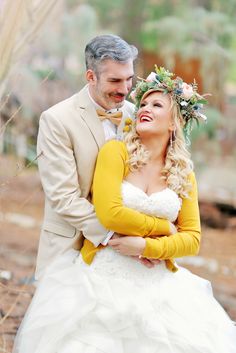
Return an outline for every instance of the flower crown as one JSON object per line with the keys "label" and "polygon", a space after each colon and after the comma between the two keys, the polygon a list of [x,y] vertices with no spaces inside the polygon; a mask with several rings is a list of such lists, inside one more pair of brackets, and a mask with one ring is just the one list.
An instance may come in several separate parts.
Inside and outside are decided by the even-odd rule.
{"label": "flower crown", "polygon": [[194,83],[190,84],[185,83],[180,77],[172,78],[175,75],[162,67],[158,68],[155,64],[155,72],[151,72],[146,79],[138,78],[139,80],[136,85],[135,89],[131,93],[130,97],[134,102],[137,110],[139,109],[141,101],[145,93],[151,90],[156,91],[160,91],[166,94],[170,94],[179,106],[180,111],[184,121],[184,127],[185,131],[189,126],[191,128],[193,120],[199,122],[199,120],[207,121],[207,117],[200,112],[204,104],[208,103],[204,96],[197,93],[197,84],[194,80]]}

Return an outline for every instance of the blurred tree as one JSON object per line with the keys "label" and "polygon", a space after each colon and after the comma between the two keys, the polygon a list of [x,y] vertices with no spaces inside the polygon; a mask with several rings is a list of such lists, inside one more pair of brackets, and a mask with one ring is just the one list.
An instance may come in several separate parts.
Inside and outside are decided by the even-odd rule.
{"label": "blurred tree", "polygon": [[[141,0],[132,0],[128,1],[122,0],[118,0],[114,2],[109,2],[106,0],[87,0],[87,2],[96,9],[101,26],[105,31],[108,30],[118,33],[128,41],[133,43],[140,47],[142,46],[142,33],[143,29],[142,27],[145,21],[155,20],[171,14],[177,11],[184,6],[185,0],[181,0],[177,1],[173,0],[147,0],[145,3]],[[67,0],[70,5],[75,6],[75,0]]]}
{"label": "blurred tree", "polygon": [[226,78],[230,60],[232,57],[232,52],[231,50],[233,37],[235,36],[235,27],[226,14],[217,12],[210,12],[202,8],[195,8],[195,10],[188,11],[187,9],[182,13],[181,17],[173,16],[164,17],[158,21],[147,21],[144,27],[143,40],[144,49],[146,43],[145,38],[149,38],[152,33],[158,33],[155,42],[148,42],[147,49],[151,49],[155,52],[159,52],[163,56],[168,67],[173,68],[176,54],[187,61],[190,58],[199,58],[202,64],[202,74],[204,85],[204,90],[213,94],[211,101],[218,107],[224,95],[224,85]]}
{"label": "blurred tree", "polygon": [[[99,19],[99,24],[104,31],[111,31],[119,33],[121,28],[121,19],[123,15],[123,7],[125,3],[127,4],[129,3],[124,0],[109,1],[105,0],[87,0],[87,3],[95,9]],[[69,3],[74,0],[68,0],[70,2]],[[139,0],[137,0],[138,3]]]}
{"label": "blurred tree", "polygon": [[216,109],[212,107],[208,107],[204,113],[207,117],[207,123],[198,124],[200,125],[195,124],[191,133],[191,139],[193,142],[198,139],[200,135],[204,135],[209,139],[211,140],[216,138],[217,133],[217,129],[216,128],[220,126],[223,123],[224,119],[223,115]]}
{"label": "blurred tree", "polygon": [[56,0],[44,0],[40,1],[26,0],[14,0],[14,2],[8,1],[1,2],[0,12],[1,10],[0,25],[1,30],[0,35],[0,99],[4,89],[8,73],[18,59],[24,48],[32,42],[40,28],[47,18],[53,7],[56,3]]}
{"label": "blurred tree", "polygon": [[22,109],[25,118],[31,118],[39,115],[43,110],[77,91],[84,83],[84,71],[85,67],[84,60],[84,47],[88,40],[98,32],[97,17],[95,11],[90,5],[86,4],[79,5],[77,0],[77,7],[69,6],[68,10],[65,4],[57,5],[57,9],[41,30],[37,40],[32,43],[30,49],[24,57],[24,61],[17,67],[14,73],[18,77],[13,76],[8,85],[8,90],[12,90],[19,100],[23,105]]}
{"label": "blurred tree", "polygon": [[126,2],[123,3],[121,20],[120,21],[120,32],[121,36],[129,42],[137,46],[138,47],[140,47],[140,37],[142,26],[143,25],[145,12],[143,10],[143,1],[141,0],[130,0]]}
{"label": "blurred tree", "polygon": [[1,1],[0,4],[0,85],[0,99],[1,103],[0,108],[0,152],[2,152],[4,148],[4,139],[6,140],[5,132],[8,125],[13,119],[17,117],[19,121],[15,126],[10,126],[9,133],[10,137],[15,130],[16,138],[14,140],[16,151],[20,153],[21,157],[23,152],[27,155],[26,128],[25,130],[26,125],[22,113],[23,109],[20,103],[19,107],[13,112],[9,111],[11,115],[5,114],[7,110],[7,105],[15,98],[13,94],[9,95],[2,100],[1,99],[5,89],[12,70],[18,61],[25,49],[29,47],[32,42],[35,38],[39,30],[48,18],[54,6],[58,2],[55,0],[15,0],[14,2],[10,1]]}
{"label": "blurred tree", "polygon": [[210,11],[214,11],[221,12],[226,14],[233,19],[235,18],[236,10],[236,4],[235,0],[226,0],[228,1],[222,0],[192,0],[193,5],[196,7],[203,7],[208,10]]}
{"label": "blurred tree", "polygon": [[[128,42],[133,43],[138,46],[141,55],[142,49],[163,55],[167,66],[173,69],[176,53],[183,59],[198,58],[202,61],[202,74],[205,90],[210,91],[214,93],[213,103],[217,104],[223,93],[223,84],[227,76],[227,71],[230,67],[230,60],[233,56],[232,48],[235,35],[235,31],[234,16],[236,12],[236,4],[235,0],[198,0],[148,0],[144,2],[140,0],[118,0],[115,2],[107,2],[107,0],[87,0],[97,11],[100,24],[105,31],[108,30],[118,33],[125,38]],[[74,3],[74,0],[67,1]]]}

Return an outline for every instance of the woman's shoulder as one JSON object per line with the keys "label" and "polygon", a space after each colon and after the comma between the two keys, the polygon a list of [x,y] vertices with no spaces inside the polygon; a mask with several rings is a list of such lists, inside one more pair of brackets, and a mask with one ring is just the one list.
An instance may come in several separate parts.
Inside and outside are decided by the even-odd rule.
{"label": "woman's shoulder", "polygon": [[197,188],[197,184],[196,177],[194,171],[191,171],[188,175],[187,180],[189,184],[189,189],[188,196],[191,198],[194,193],[197,192],[198,186]]}
{"label": "woman's shoulder", "polygon": [[196,179],[195,172],[192,170],[188,175],[188,181],[192,184],[196,183]]}
{"label": "woman's shoulder", "polygon": [[123,154],[127,154],[127,150],[126,145],[123,141],[114,139],[105,143],[101,148],[99,153],[102,154],[106,153],[115,152],[115,151]]}

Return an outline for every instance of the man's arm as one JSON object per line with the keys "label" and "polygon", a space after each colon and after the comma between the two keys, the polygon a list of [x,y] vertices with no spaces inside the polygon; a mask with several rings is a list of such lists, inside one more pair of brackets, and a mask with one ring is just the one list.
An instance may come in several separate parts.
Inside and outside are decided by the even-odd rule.
{"label": "man's arm", "polygon": [[128,170],[127,161],[127,150],[123,142],[113,140],[103,146],[99,153],[94,177],[93,188],[93,201],[96,213],[98,218],[105,228],[110,229],[118,233],[125,235],[146,237],[144,236],[161,235],[171,235],[170,222],[164,219],[146,215],[137,211],[124,206],[121,193],[121,184],[126,175]]}
{"label": "man's arm", "polygon": [[70,139],[66,130],[59,120],[55,118],[47,112],[42,114],[40,121],[37,150],[39,156],[38,161],[39,171],[43,188],[46,196],[50,203],[53,210],[67,222],[83,233],[85,237],[91,241],[96,246],[106,237],[107,231],[99,222],[94,211],[94,206],[88,200],[81,196],[81,190],[78,181],[78,177],[73,148]]}

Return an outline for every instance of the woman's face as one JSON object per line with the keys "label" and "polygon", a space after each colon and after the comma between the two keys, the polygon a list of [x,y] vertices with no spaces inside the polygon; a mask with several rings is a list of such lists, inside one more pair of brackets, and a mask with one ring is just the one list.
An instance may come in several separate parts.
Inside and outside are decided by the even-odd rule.
{"label": "woman's face", "polygon": [[144,136],[146,137],[155,135],[160,137],[163,136],[167,136],[169,139],[170,133],[173,129],[172,114],[171,104],[171,100],[169,95],[162,92],[152,92],[144,98],[141,102],[140,107],[137,113],[136,130],[140,137]]}

